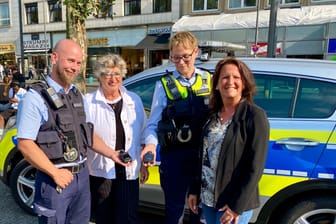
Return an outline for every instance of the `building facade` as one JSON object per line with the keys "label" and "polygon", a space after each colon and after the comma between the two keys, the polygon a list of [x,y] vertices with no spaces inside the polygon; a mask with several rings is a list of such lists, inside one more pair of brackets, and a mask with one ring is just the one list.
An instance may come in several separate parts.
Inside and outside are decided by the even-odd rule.
{"label": "building facade", "polygon": [[[87,31],[88,45],[88,54],[87,75],[92,74],[92,70],[95,62],[98,57],[107,53],[115,53],[119,54],[126,60],[128,68],[128,75],[132,75],[147,68],[166,62],[169,57],[168,42],[171,31],[172,25],[181,17],[180,10],[179,0],[116,0],[111,10],[113,14],[113,19],[90,16],[85,23]],[[21,0],[23,31],[23,43],[25,63],[26,68],[30,65],[41,71],[50,65],[49,53],[59,39],[66,38],[66,8],[62,1],[52,0]],[[16,44],[17,48],[20,48],[20,44]]]}
{"label": "building facade", "polygon": [[17,11],[18,5],[18,1],[6,1],[0,0],[0,36],[1,34],[0,43],[0,64],[5,65],[11,65],[16,63],[17,58],[20,54],[20,50],[16,47],[20,45],[19,26],[19,17],[14,15],[13,12]]}
{"label": "building facade", "polygon": [[[193,32],[198,38],[204,40],[225,41],[246,46],[246,50],[236,52],[236,55],[243,56],[265,56],[267,52],[267,45],[270,29],[271,0],[227,0],[223,1],[213,0],[188,0],[181,6],[183,17],[173,25],[172,31],[188,30]],[[278,0],[279,6],[276,13],[276,28],[275,32],[277,57],[309,58],[322,59],[331,59],[336,60],[336,0]]]}

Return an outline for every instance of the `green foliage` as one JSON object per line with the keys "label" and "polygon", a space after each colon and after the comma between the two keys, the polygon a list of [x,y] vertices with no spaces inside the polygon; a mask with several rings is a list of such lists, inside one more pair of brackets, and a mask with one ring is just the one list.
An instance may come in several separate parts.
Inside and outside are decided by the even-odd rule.
{"label": "green foliage", "polygon": [[83,58],[82,71],[81,75],[77,76],[75,83],[78,88],[84,93],[86,92],[85,83],[86,72],[87,52],[87,40],[85,22],[90,15],[97,17],[104,18],[109,17],[113,18],[113,14],[110,13],[115,0],[63,0],[63,3],[66,7],[66,29],[67,37],[74,40],[79,43],[82,48],[83,52]]}
{"label": "green foliage", "polygon": [[109,13],[110,9],[113,5],[115,0],[63,0],[63,4],[71,8],[72,16],[73,19],[82,22],[80,23],[84,23],[87,18],[91,15],[97,16],[99,14],[105,17],[109,16]]}

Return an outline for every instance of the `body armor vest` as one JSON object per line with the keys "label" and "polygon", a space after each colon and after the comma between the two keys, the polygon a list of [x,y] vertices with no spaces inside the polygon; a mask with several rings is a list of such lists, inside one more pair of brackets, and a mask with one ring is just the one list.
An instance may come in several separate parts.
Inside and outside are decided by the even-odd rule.
{"label": "body armor vest", "polygon": [[[48,110],[48,121],[41,126],[37,137],[36,142],[52,162],[56,164],[60,163],[73,162],[80,160],[80,157],[86,157],[87,149],[92,146],[93,138],[93,125],[86,122],[86,117],[84,107],[82,94],[77,90],[70,90],[68,94],[55,93],[57,95],[50,96],[47,90],[48,86],[43,83],[36,83],[31,87],[40,94],[46,103]],[[56,96],[61,102],[62,107],[56,108],[53,101]]]}
{"label": "body armor vest", "polygon": [[158,124],[158,138],[160,146],[164,149],[170,150],[180,148],[196,148],[198,144],[202,128],[208,116],[208,99],[211,89],[211,76],[209,72],[201,70],[202,74],[196,74],[196,79],[194,84],[189,87],[182,86],[178,80],[171,74],[167,74],[160,79],[167,95],[167,106],[163,111],[161,120]]}

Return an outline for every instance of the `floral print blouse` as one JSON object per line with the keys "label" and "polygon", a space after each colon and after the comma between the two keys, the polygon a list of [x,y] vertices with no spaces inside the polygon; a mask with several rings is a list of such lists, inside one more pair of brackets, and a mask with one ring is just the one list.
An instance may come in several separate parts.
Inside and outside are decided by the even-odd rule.
{"label": "floral print blouse", "polygon": [[204,137],[203,146],[202,171],[201,199],[202,203],[210,207],[215,207],[214,196],[214,190],[216,179],[216,173],[218,162],[218,158],[220,153],[221,147],[222,142],[226,133],[228,127],[231,123],[232,119],[227,120],[226,122],[222,124],[218,115],[209,122],[207,133]]}

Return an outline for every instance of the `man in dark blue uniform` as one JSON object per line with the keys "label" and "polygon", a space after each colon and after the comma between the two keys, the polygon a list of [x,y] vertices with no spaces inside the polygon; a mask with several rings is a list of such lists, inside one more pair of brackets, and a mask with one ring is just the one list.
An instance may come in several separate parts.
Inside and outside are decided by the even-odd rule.
{"label": "man in dark blue uniform", "polygon": [[64,39],[57,43],[51,56],[53,67],[51,75],[46,78],[46,82],[33,85],[19,105],[17,122],[18,130],[18,147],[24,156],[37,170],[35,186],[34,211],[39,215],[39,224],[81,224],[89,222],[90,214],[90,201],[89,174],[86,162],[86,151],[92,149],[123,165],[128,165],[121,162],[116,151],[110,148],[93,132],[93,128],[87,116],[87,107],[82,95],[72,83],[81,69],[83,55],[81,47],[74,40]]}
{"label": "man in dark blue uniform", "polygon": [[160,178],[161,186],[164,192],[165,199],[166,223],[172,224],[182,223],[186,197],[190,183],[190,178],[193,176],[196,163],[197,154],[202,127],[207,119],[208,109],[208,97],[210,93],[210,81],[211,77],[209,72],[196,68],[194,63],[199,51],[197,40],[193,34],[189,32],[178,32],[170,39],[170,59],[175,64],[176,70],[171,74],[167,74],[160,79],[156,84],[152,103],[151,114],[148,121],[146,131],[146,145],[142,153],[142,156],[149,151],[155,154],[156,145],[160,143],[160,156],[161,160],[160,169]]}

